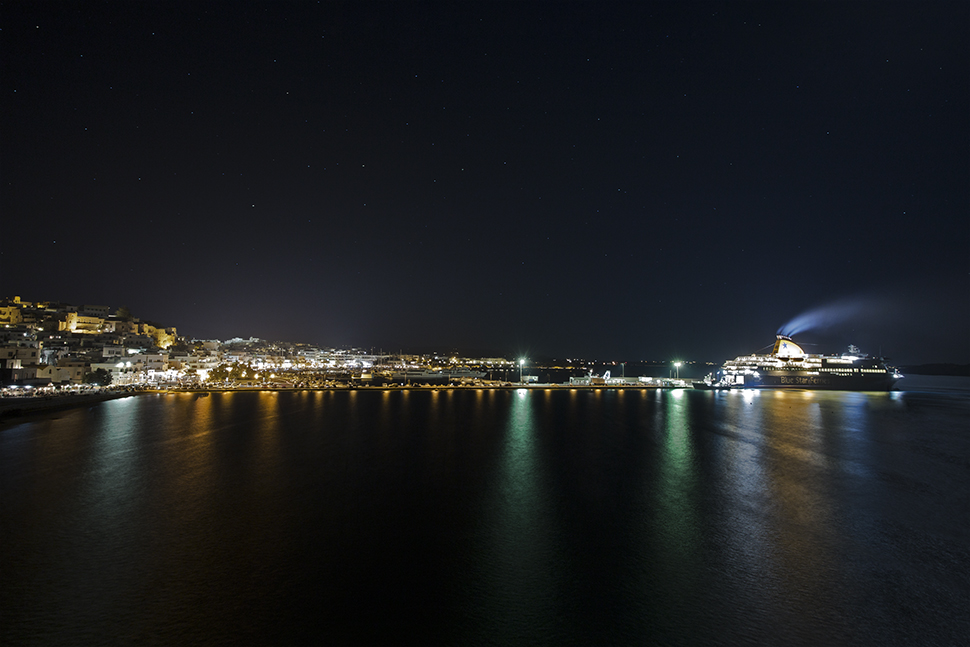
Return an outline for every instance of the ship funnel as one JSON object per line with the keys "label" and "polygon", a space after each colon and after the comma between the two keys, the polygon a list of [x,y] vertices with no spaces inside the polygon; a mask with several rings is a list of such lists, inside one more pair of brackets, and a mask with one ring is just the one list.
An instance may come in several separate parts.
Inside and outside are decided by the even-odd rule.
{"label": "ship funnel", "polygon": [[772,355],[789,358],[792,357],[803,357],[807,354],[789,337],[780,334],[776,336],[776,341],[772,351]]}

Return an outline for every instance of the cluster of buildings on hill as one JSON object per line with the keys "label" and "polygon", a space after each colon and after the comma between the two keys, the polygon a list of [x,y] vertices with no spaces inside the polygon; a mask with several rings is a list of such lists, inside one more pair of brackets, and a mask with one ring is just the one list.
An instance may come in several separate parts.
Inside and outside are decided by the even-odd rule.
{"label": "cluster of buildings on hill", "polygon": [[181,341],[175,327],[164,327],[132,317],[124,306],[112,312],[108,305],[79,305],[57,302],[30,302],[15,296],[0,301],[0,385],[44,386],[82,383],[87,375],[100,369],[119,377],[118,383],[124,383],[123,374],[133,376],[139,371],[157,371],[166,369],[171,361],[171,350]]}
{"label": "cluster of buildings on hill", "polygon": [[[133,317],[125,306],[115,310],[103,305],[78,305],[56,302],[28,302],[16,297],[0,300],[0,388],[62,386],[107,382],[116,385],[171,385],[204,382],[214,370],[238,365],[262,372],[326,371],[358,374],[380,365],[416,366],[429,364],[429,358],[402,355],[391,358],[352,349],[328,349],[306,344],[236,338],[225,341],[180,338],[175,327],[165,327]],[[497,358],[490,361],[511,365],[507,360]]]}

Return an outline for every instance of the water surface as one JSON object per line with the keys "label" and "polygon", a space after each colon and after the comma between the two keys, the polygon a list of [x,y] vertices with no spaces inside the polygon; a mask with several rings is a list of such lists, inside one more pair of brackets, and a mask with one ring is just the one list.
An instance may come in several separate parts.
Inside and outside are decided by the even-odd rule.
{"label": "water surface", "polygon": [[926,390],[886,393],[787,391],[468,391],[228,393],[139,396],[0,427],[1,629],[5,644],[291,644],[296,643],[391,644],[961,644],[970,633],[970,391],[961,379],[910,381]]}

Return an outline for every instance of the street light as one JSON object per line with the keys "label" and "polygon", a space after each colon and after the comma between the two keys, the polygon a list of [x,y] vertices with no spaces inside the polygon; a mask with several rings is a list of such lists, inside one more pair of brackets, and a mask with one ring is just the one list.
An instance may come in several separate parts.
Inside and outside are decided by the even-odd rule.
{"label": "street light", "polygon": [[676,371],[676,378],[679,379],[679,369],[682,364],[682,362],[674,362],[674,364]]}
{"label": "street light", "polygon": [[520,385],[522,382],[522,372],[523,366],[526,360],[524,358],[519,360],[520,376]]}

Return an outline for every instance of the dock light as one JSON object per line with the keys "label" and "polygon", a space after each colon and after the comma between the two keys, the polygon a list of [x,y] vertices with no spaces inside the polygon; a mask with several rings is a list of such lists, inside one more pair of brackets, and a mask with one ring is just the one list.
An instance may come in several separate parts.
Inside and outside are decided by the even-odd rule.
{"label": "dock light", "polygon": [[524,364],[526,360],[523,358],[519,360],[520,374],[520,385],[522,382],[522,372]]}
{"label": "dock light", "polygon": [[678,361],[679,362],[674,362],[674,366],[676,370],[676,378],[679,379],[679,369],[683,363]]}

